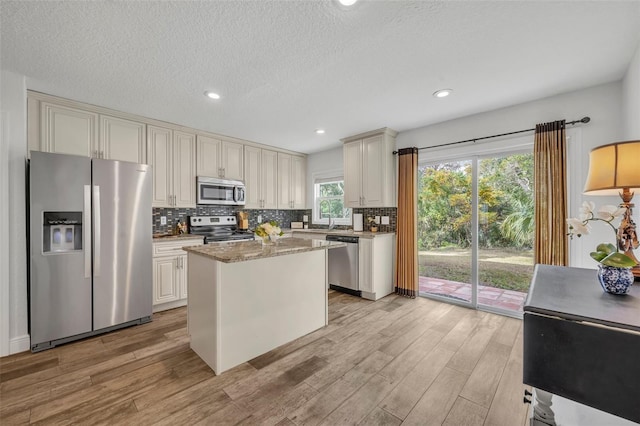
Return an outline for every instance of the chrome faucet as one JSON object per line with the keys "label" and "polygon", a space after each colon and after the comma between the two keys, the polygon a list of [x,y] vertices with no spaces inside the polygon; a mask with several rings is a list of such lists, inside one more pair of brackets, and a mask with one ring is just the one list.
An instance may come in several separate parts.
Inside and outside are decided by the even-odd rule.
{"label": "chrome faucet", "polygon": [[334,229],[335,225],[335,222],[332,222],[330,207],[331,207],[330,202],[327,200],[323,200],[322,202],[321,200],[320,206],[322,209],[323,203],[327,203],[328,207],[329,207],[328,216],[328,230],[330,230]]}
{"label": "chrome faucet", "polygon": [[335,222],[332,222],[332,219],[330,213],[329,215],[329,225],[328,230],[330,230],[334,229],[335,225]]}

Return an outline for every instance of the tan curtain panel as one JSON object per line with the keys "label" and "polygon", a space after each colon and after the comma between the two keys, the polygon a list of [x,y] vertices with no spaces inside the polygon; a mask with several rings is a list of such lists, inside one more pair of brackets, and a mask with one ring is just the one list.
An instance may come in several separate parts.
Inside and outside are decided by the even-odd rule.
{"label": "tan curtain panel", "polygon": [[396,245],[396,285],[395,292],[400,295],[415,298],[418,293],[418,257],[417,234],[417,183],[418,149],[414,147],[399,150],[398,197]]}
{"label": "tan curtain panel", "polygon": [[564,266],[568,265],[568,244],[566,224],[567,213],[566,152],[565,120],[536,125],[534,149],[535,223],[535,263]]}

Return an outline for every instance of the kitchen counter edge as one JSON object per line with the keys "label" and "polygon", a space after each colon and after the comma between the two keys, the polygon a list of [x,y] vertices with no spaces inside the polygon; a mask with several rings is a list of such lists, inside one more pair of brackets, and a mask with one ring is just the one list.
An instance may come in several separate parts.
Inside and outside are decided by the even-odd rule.
{"label": "kitchen counter edge", "polygon": [[311,251],[332,249],[346,246],[346,244],[341,242],[303,239],[291,237],[292,238],[281,238],[275,245],[263,245],[261,241],[252,241],[232,242],[220,244],[212,244],[197,246],[183,247],[183,250],[191,253],[198,254],[225,263],[232,263],[248,261],[279,256],[283,256]]}

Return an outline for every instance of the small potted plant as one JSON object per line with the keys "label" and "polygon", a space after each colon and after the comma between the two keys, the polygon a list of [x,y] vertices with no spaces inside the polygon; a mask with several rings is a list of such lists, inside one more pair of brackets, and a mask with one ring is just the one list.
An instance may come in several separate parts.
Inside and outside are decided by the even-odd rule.
{"label": "small potted plant", "polygon": [[285,234],[281,229],[276,221],[272,220],[272,221],[265,222],[257,226],[254,232],[257,237],[259,237],[263,245],[270,245],[275,243],[279,237]]}
{"label": "small potted plant", "polygon": [[[596,246],[596,251],[589,253],[591,257],[599,263],[598,270],[598,279],[603,289],[607,292],[614,294],[626,294],[633,283],[634,278],[630,268],[636,265],[635,261],[628,256],[619,252],[615,244],[601,243]],[[625,213],[626,209],[610,205],[603,206],[594,214],[595,205],[591,202],[584,202],[580,210],[580,217],[567,219],[567,223],[569,227],[569,237],[586,235],[590,233],[591,229],[589,222],[598,221],[608,224],[617,237],[617,229],[611,222]]]}
{"label": "small potted plant", "polygon": [[374,217],[369,217],[368,216],[367,221],[369,225],[369,228],[371,232],[377,232],[378,230],[378,225]]}

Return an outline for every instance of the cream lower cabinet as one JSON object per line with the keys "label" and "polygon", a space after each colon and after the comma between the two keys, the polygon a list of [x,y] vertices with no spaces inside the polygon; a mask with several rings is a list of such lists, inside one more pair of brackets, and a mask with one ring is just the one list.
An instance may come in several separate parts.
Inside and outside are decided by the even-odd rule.
{"label": "cream lower cabinet", "polygon": [[153,167],[153,188],[152,207],[176,207],[195,208],[196,204],[196,135],[176,130],[148,125],[147,133],[149,152],[149,162]]}
{"label": "cream lower cabinet", "polygon": [[246,201],[245,208],[262,209],[277,209],[277,191],[278,177],[277,173],[278,167],[278,153],[275,151],[267,150],[251,146],[244,146],[245,195]]}
{"label": "cream lower cabinet", "polygon": [[364,299],[377,300],[393,292],[394,291],[395,269],[395,234],[383,234],[377,235],[373,238],[359,238],[359,288]]}
{"label": "cream lower cabinet", "polygon": [[173,308],[186,305],[187,301],[187,254],[182,249],[182,247],[202,244],[202,239],[179,239],[181,240],[162,241],[153,243],[153,310],[154,312]]}

